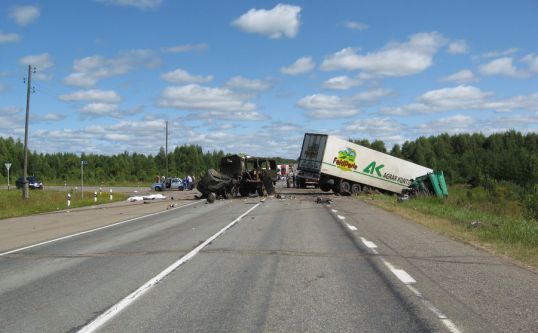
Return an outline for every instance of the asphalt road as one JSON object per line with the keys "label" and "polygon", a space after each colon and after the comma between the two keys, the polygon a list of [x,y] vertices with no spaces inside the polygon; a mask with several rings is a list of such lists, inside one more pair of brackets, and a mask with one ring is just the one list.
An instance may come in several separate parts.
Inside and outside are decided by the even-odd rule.
{"label": "asphalt road", "polygon": [[[331,197],[332,203],[316,203],[315,190],[283,193],[281,198],[254,198],[219,201],[209,205],[202,201],[126,223],[28,249],[0,255],[0,332],[66,332],[87,331],[112,332],[428,332],[432,331],[465,332],[517,331],[534,333],[538,327],[536,274],[443,237],[351,198]],[[498,275],[494,278],[486,276],[491,272]]]}

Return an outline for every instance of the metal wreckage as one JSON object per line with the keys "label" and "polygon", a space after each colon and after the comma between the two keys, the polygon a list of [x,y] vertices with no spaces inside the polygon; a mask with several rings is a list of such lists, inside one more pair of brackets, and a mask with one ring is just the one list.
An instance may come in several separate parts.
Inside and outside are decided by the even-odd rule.
{"label": "metal wreckage", "polygon": [[209,202],[219,197],[227,199],[237,196],[244,197],[254,195],[260,196],[273,194],[275,190],[275,185],[278,178],[278,173],[276,161],[267,158],[255,157],[241,154],[226,156],[221,159],[219,167],[220,171],[209,169],[198,183],[197,189],[201,194],[201,198],[207,198]]}

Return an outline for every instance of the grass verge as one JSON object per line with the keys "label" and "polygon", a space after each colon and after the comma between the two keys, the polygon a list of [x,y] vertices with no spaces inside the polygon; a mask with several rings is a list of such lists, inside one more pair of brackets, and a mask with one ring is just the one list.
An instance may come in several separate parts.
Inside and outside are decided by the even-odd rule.
{"label": "grass verge", "polygon": [[[471,204],[461,200],[460,194],[456,189],[452,199],[448,200],[433,198],[419,198],[397,203],[396,196],[380,195],[374,195],[372,200],[368,200],[368,202],[421,224],[446,235],[484,249],[495,254],[514,259],[524,265],[538,269],[538,221],[523,218],[517,214],[511,213],[507,215],[489,210],[478,204]],[[468,198],[468,194],[463,194]],[[359,197],[365,199],[368,197]]]}
{"label": "grass verge", "polygon": [[[21,190],[0,190],[0,219],[23,216],[60,210],[67,209],[66,193],[62,191],[32,190],[29,194],[29,200],[23,200]],[[71,204],[71,208],[75,208],[101,204],[110,203],[109,196],[105,195],[97,198],[97,202],[94,202],[93,193],[85,192],[84,199],[82,200],[79,193],[72,195]],[[113,201],[122,201],[127,199],[127,195],[120,193],[115,193],[113,197]]]}

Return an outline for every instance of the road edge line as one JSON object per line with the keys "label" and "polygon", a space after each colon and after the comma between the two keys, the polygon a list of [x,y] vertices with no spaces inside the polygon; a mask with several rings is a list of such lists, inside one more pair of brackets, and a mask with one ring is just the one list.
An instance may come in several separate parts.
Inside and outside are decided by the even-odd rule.
{"label": "road edge line", "polygon": [[9,254],[18,252],[32,248],[63,240],[93,232],[109,228],[134,221],[140,219],[147,217],[153,216],[174,210],[200,203],[200,201],[196,201],[198,202],[191,203],[170,209],[141,216],[118,222],[100,227],[68,235],[53,239],[30,245],[12,250],[6,252],[0,253],[0,257]]}

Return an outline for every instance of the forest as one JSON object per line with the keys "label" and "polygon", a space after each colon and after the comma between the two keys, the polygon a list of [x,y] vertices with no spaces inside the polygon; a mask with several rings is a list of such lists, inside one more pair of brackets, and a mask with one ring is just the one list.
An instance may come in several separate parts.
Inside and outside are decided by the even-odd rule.
{"label": "forest", "polygon": [[[538,134],[534,133],[523,134],[515,130],[486,136],[478,133],[472,134],[441,135],[419,138],[413,141],[407,141],[401,145],[396,144],[388,152],[383,141],[377,140],[370,142],[364,139],[352,140],[353,142],[438,170],[443,170],[448,183],[466,183],[474,186],[487,184],[493,181],[505,181],[527,189],[533,189],[538,183]],[[163,147],[155,156],[127,152],[110,156],[106,155],[62,153],[45,154],[36,152],[29,152],[28,174],[37,176],[47,183],[56,183],[71,182],[80,179],[80,160],[87,160],[88,164],[84,171],[84,178],[88,183],[151,182],[156,176],[164,173],[166,162],[165,151]],[[224,156],[223,151],[204,152],[202,147],[194,145],[177,146],[169,154],[169,175],[183,177],[189,174],[197,176],[203,175],[210,168],[217,168],[219,160]],[[12,162],[10,172],[12,182],[22,174],[23,162],[23,144],[18,140],[0,137],[0,163]],[[2,166],[0,181],[3,184],[7,183],[7,170]],[[279,162],[285,161],[279,158]]]}
{"label": "forest", "polygon": [[[89,162],[84,166],[84,181],[88,184],[99,184],[103,183],[107,185],[135,183],[141,182],[150,183],[159,175],[165,175],[166,165],[166,155],[165,150],[162,146],[156,156],[125,152],[111,156],[107,155],[62,153],[45,154],[36,152],[28,152],[28,175],[35,175],[46,184],[77,183],[81,178],[81,161]],[[225,155],[222,151],[204,152],[200,146],[194,145],[178,146],[168,153],[168,175],[172,177],[184,177],[188,175],[200,177],[210,168],[218,169],[219,160]],[[19,140],[15,141],[13,138],[0,138],[0,163],[11,163],[10,174],[10,184],[14,184],[16,179],[22,175],[24,162],[24,145]],[[7,184],[7,170],[3,165],[0,174],[0,184]],[[279,158],[275,158],[279,164],[286,161],[291,161]]]}

